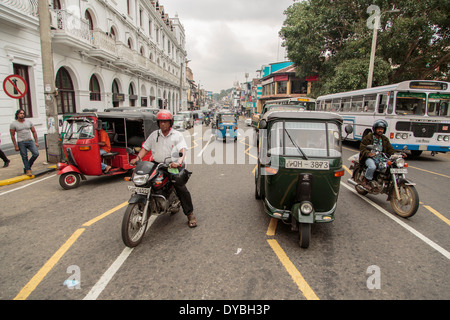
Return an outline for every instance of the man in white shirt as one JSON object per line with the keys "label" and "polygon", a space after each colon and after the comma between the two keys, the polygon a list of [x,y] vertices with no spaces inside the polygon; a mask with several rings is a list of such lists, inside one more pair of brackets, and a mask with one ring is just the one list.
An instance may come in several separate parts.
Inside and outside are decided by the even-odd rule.
{"label": "man in white shirt", "polygon": [[[157,121],[160,129],[151,133],[144,143],[142,148],[136,158],[129,161],[132,165],[139,161],[150,151],[152,151],[153,161],[162,163],[169,157],[171,158],[173,154],[177,154],[181,153],[182,155],[178,160],[170,163],[171,168],[183,167],[187,149],[187,146],[184,138],[182,134],[172,128],[173,122],[173,116],[168,110],[162,110],[157,115]],[[181,203],[184,213],[188,219],[188,225],[192,228],[197,226],[197,222],[193,212],[193,206],[191,196],[186,186],[175,185],[175,189]]]}

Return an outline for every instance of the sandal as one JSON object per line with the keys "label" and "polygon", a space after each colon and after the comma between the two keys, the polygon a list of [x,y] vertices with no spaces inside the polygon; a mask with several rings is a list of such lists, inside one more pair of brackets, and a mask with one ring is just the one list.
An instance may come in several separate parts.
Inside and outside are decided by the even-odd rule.
{"label": "sandal", "polygon": [[190,228],[193,228],[197,226],[197,222],[195,217],[193,213],[192,213],[187,216],[188,220],[188,224]]}

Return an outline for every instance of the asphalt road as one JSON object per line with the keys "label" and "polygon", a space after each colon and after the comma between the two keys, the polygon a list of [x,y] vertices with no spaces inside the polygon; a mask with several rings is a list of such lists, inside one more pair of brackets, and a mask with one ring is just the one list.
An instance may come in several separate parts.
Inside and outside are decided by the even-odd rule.
{"label": "asphalt road", "polygon": [[[62,190],[55,173],[46,174],[38,179],[0,187],[1,210],[0,215],[0,299],[57,300],[234,300],[360,300],[446,300],[450,299],[449,256],[450,245],[448,195],[450,183],[450,156],[441,154],[434,157],[428,155],[409,161],[409,178],[416,183],[421,203],[417,214],[408,220],[396,217],[384,195],[361,197],[345,181],[351,176],[346,172],[342,180],[335,222],[329,224],[313,225],[311,243],[309,249],[301,249],[297,242],[297,234],[279,220],[276,225],[263,211],[262,203],[254,198],[255,149],[245,134],[248,128],[241,123],[243,134],[236,143],[217,141],[208,133],[202,134],[199,126],[184,133],[190,138],[189,169],[194,172],[188,184],[193,198],[198,227],[190,230],[182,212],[172,216],[161,216],[154,221],[141,244],[133,250],[127,249],[122,242],[120,230],[126,203],[130,195],[123,177],[90,177],[74,190]],[[343,151],[344,166],[349,167],[348,157],[357,152],[354,144],[345,143]]]}

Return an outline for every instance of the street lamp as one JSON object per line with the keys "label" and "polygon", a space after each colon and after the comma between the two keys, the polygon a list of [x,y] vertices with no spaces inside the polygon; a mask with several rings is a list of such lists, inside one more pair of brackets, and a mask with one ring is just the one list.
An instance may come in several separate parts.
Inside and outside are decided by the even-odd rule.
{"label": "street lamp", "polygon": [[[372,5],[368,7],[367,12],[368,13],[375,11],[375,15],[373,29],[373,33],[372,44],[370,60],[368,77],[367,88],[371,88],[372,86],[373,75],[374,69],[374,64],[376,47],[377,39],[377,32],[380,25],[381,16],[385,13],[389,13],[400,12],[400,10],[399,9],[395,9],[387,11],[384,12],[380,14],[380,10],[378,6]],[[368,22],[369,27],[369,23],[370,19]]]}

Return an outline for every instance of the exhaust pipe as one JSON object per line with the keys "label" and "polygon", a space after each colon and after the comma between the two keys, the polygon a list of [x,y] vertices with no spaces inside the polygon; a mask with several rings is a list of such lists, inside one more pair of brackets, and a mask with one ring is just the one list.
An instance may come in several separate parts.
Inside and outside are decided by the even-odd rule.
{"label": "exhaust pipe", "polygon": [[352,179],[349,179],[346,181],[350,184],[354,186],[358,186],[359,184]]}

